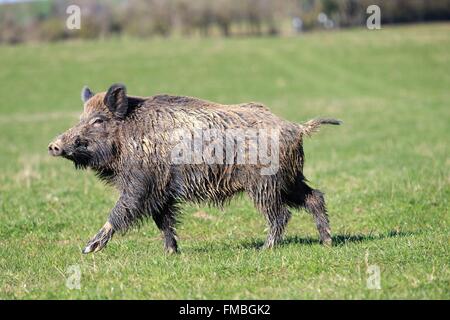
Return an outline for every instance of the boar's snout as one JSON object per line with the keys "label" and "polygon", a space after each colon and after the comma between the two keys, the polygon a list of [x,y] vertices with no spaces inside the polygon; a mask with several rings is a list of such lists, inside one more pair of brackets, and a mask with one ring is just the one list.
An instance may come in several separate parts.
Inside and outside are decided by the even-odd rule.
{"label": "boar's snout", "polygon": [[61,156],[63,152],[62,142],[61,139],[56,139],[56,140],[50,143],[48,147],[48,151],[50,155],[55,156]]}

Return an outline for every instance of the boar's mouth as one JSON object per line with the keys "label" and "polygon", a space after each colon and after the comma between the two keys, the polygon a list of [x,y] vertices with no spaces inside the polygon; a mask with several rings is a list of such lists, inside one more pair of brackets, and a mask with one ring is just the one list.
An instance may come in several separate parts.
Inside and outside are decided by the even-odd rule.
{"label": "boar's mouth", "polygon": [[92,158],[91,154],[87,151],[80,151],[78,150],[72,153],[66,153],[62,155],[65,158],[69,160],[73,161],[74,164],[76,169],[86,169],[91,163]]}

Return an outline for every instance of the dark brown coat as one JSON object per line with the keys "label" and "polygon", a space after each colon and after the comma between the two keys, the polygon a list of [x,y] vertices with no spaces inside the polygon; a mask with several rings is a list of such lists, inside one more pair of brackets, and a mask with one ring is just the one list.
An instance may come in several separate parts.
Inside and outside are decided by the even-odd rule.
{"label": "dark brown coat", "polygon": [[[175,229],[178,204],[184,201],[206,202],[221,205],[237,193],[246,192],[266,218],[269,226],[269,232],[265,246],[270,248],[280,240],[290,216],[289,207],[304,208],[313,214],[320,234],[321,241],[330,245],[331,241],[329,225],[322,193],[307,186],[302,172],[304,157],[302,145],[303,137],[312,133],[322,124],[340,124],[336,119],[314,119],[302,125],[284,120],[276,116],[261,104],[249,103],[234,105],[224,105],[189,97],[159,95],[146,98],[127,96],[124,85],[112,85],[106,93],[93,94],[87,87],[82,90],[84,109],[78,124],[60,136],[49,145],[49,152],[55,156],[62,156],[73,161],[77,168],[92,168],[100,178],[117,187],[120,192],[120,197],[110,214],[108,220],[98,233],[87,245],[83,253],[97,251],[103,248],[115,232],[126,230],[146,217],[152,217],[164,236],[166,251],[177,252]],[[274,171],[264,175],[261,171],[268,168],[268,162],[240,163],[236,162],[238,151],[250,155],[259,141],[248,139],[242,150],[233,149],[232,163],[209,163],[205,162],[173,163],[173,151],[181,143],[177,133],[183,132],[186,137],[200,131],[211,130],[224,134],[233,130],[248,132],[258,131],[278,134],[278,141],[270,140],[269,146],[277,146],[268,153],[272,156],[276,150],[277,162]],[[208,143],[203,141],[202,148],[206,148]],[[216,156],[219,150],[215,149],[212,156]]]}

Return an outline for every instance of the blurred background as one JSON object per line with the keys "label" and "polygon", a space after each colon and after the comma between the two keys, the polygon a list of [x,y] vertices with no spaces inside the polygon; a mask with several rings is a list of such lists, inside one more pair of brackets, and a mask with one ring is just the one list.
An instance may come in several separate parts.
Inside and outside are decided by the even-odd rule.
{"label": "blurred background", "polygon": [[[93,0],[0,0],[0,43],[16,43],[32,41],[55,41],[73,38],[94,38],[124,35],[140,37],[199,36],[203,37],[214,36],[234,37],[272,35],[289,35],[317,29],[324,30],[331,30],[365,25],[367,17],[366,8],[374,4],[381,8],[381,24],[424,22],[450,19],[450,0],[214,0]],[[66,8],[73,4],[80,5],[83,25],[80,30],[68,30],[63,22],[67,17]]]}

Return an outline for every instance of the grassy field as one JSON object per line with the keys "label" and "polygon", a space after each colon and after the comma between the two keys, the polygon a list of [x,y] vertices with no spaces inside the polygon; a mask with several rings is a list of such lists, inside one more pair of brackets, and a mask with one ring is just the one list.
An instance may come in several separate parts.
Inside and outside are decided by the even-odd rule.
{"label": "grassy field", "polygon": [[[450,149],[450,23],[403,27],[387,27],[380,31],[357,30],[309,34],[299,38],[133,40],[129,39],[0,47],[0,298],[70,298],[125,298],[156,299],[179,298],[244,299],[427,298],[450,299],[449,247]],[[277,114],[290,120],[301,122],[316,116],[330,116],[344,120],[344,126],[325,128],[305,143],[306,163],[305,173],[312,185],[326,192],[335,244],[331,249],[320,246],[312,218],[303,212],[296,212],[289,225],[283,245],[272,251],[257,250],[265,238],[265,222],[245,196],[238,197],[224,210],[186,205],[179,230],[181,255],[164,256],[159,232],[153,222],[112,240],[106,249],[96,255],[81,255],[81,249],[104,222],[118,194],[95,179],[92,171],[75,171],[71,162],[49,158],[46,145],[55,136],[75,123],[82,107],[78,93],[84,84],[103,92],[112,82],[124,82],[133,95],[168,93],[195,96],[224,103],[262,101]],[[381,290],[367,288],[368,271],[374,264],[381,272]],[[81,290],[66,288],[66,279],[73,275],[72,266],[81,270]]]}

